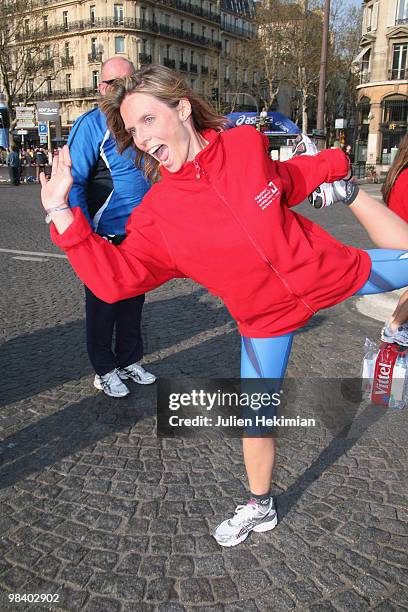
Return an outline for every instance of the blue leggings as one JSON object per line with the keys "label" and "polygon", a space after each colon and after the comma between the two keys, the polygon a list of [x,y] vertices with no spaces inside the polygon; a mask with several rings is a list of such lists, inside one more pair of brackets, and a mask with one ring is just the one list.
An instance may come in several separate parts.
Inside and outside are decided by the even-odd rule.
{"label": "blue leggings", "polygon": [[[281,382],[285,374],[290,354],[294,332],[271,338],[252,338],[242,337],[241,354],[241,378],[272,378]],[[408,251],[380,249],[367,250],[372,262],[372,268],[370,276],[365,285],[354,295],[361,295],[381,293],[408,286]]]}

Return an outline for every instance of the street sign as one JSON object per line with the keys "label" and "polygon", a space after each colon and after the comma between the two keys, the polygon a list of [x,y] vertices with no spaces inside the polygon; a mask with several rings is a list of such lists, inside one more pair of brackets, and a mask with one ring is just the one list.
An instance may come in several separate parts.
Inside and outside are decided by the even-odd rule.
{"label": "street sign", "polygon": [[37,116],[39,121],[57,121],[59,116],[59,102],[49,102],[46,101],[42,102],[37,102]]}
{"label": "street sign", "polygon": [[16,129],[26,129],[35,128],[36,126],[33,118],[23,119],[19,118],[17,122],[16,127]]}
{"label": "street sign", "polygon": [[16,113],[16,118],[19,119],[29,119],[34,120],[34,114],[35,110],[34,107],[16,107],[15,111]]}
{"label": "street sign", "polygon": [[19,130],[17,130],[17,133],[20,135],[28,135],[28,131],[23,129]]}
{"label": "street sign", "polygon": [[47,144],[47,134],[40,134],[40,144]]}
{"label": "street sign", "polygon": [[38,125],[38,131],[39,135],[43,135],[43,134],[47,135],[47,123],[43,122],[39,122]]}

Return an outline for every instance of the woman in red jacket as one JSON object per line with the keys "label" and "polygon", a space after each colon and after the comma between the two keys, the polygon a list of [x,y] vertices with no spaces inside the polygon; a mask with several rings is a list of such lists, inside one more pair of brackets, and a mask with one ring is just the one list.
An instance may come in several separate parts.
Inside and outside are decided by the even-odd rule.
{"label": "woman in red jacket", "polygon": [[[54,163],[50,183],[42,178],[42,202],[53,222],[51,230],[53,242],[64,249],[79,278],[101,299],[111,302],[148,291],[175,277],[190,277],[223,299],[237,323],[242,336],[242,376],[280,379],[284,376],[293,335],[314,313],[358,293],[371,293],[408,285],[408,226],[386,208],[355,188],[339,188],[350,208],[365,226],[374,242],[388,250],[367,252],[340,243],[314,223],[293,211],[291,207],[301,202],[321,183],[336,181],[349,173],[348,158],[339,150],[323,151],[315,157],[301,156],[284,163],[270,161],[264,136],[249,126],[223,131],[226,122],[192,91],[176,73],[160,66],[148,66],[132,77],[118,81],[102,106],[121,151],[132,142],[137,149],[137,159],[149,177],[156,181],[129,220],[126,240],[116,247],[94,234],[78,207],[72,210],[66,204],[71,183],[69,152],[66,146]],[[244,540],[251,530],[266,531],[276,526],[277,518],[270,489],[275,452],[274,440],[258,431],[255,437],[244,437],[243,449],[250,490],[250,502],[237,508],[234,517],[219,524],[214,535],[222,546],[233,546]]]}
{"label": "woman in red jacket", "polygon": [[387,206],[408,223],[408,133],[401,141],[396,157],[388,172],[387,176],[382,188],[383,199]]}

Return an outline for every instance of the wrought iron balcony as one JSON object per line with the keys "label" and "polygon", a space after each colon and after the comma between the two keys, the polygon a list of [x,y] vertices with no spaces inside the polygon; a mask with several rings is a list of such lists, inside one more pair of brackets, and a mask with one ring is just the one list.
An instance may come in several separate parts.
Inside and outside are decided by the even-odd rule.
{"label": "wrought iron balcony", "polygon": [[41,68],[46,69],[53,69],[54,67],[54,59],[50,58],[45,58],[47,59],[42,60],[41,64]]}
{"label": "wrought iron balcony", "polygon": [[198,72],[198,68],[197,64],[191,63],[190,63],[189,67],[189,71],[194,74],[197,74]]}
{"label": "wrought iron balcony", "polygon": [[249,38],[253,36],[253,33],[250,28],[244,28],[224,22],[225,23],[221,23],[221,30],[223,30],[240,36],[243,37]]}
{"label": "wrought iron balcony", "polygon": [[152,55],[150,54],[143,53],[139,53],[139,62],[142,64],[148,64],[152,63]]}
{"label": "wrought iron balcony", "polygon": [[[82,20],[68,23],[68,31],[65,25],[61,24],[57,25],[51,25],[45,30],[41,28],[30,33],[30,39],[47,38],[45,37],[57,36],[61,33],[90,30],[104,30],[115,29],[135,31],[142,31],[178,39],[192,43],[200,46],[221,49],[221,42],[219,41],[171,27],[166,24],[160,23],[143,19],[127,18],[123,20],[123,23],[119,23],[113,18],[98,18],[94,20]],[[28,38],[22,33],[16,36],[17,41]],[[171,2],[177,2],[180,0],[171,0]]]}
{"label": "wrought iron balcony", "polygon": [[[62,90],[55,90],[51,93],[47,93],[39,91],[34,93],[35,94],[30,94],[29,99],[30,101],[43,100],[48,100],[53,101],[57,100],[73,98],[82,99],[87,98],[91,98],[95,99],[99,97],[99,94],[97,90],[93,88],[78,88],[80,89]],[[24,99],[24,96],[18,96],[15,98],[19,101]]]}
{"label": "wrought iron balcony", "polygon": [[169,68],[174,69],[175,69],[175,61],[174,59],[166,58],[167,57],[163,58],[163,65]]}
{"label": "wrought iron balcony", "polygon": [[73,56],[62,56],[61,59],[61,65],[63,68],[66,67],[73,67],[74,63],[74,60]]}
{"label": "wrought iron balcony", "polygon": [[102,52],[93,52],[89,54],[88,55],[88,63],[101,63],[102,61]]}

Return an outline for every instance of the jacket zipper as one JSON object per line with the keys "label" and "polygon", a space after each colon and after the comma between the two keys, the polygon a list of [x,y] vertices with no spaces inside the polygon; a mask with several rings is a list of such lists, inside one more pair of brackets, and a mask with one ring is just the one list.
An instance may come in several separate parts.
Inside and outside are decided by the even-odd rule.
{"label": "jacket zipper", "polygon": [[196,171],[196,178],[200,179],[202,174],[205,176],[208,183],[218,197],[228,209],[232,215],[239,224],[248,237],[260,257],[273,271],[283,284],[290,294],[299,300],[312,314],[316,314],[316,311],[301,297],[295,293],[287,281],[275,267],[259,245],[230,206],[225,198],[211,181],[209,176],[205,169],[200,166],[198,162],[194,158],[194,164]]}

